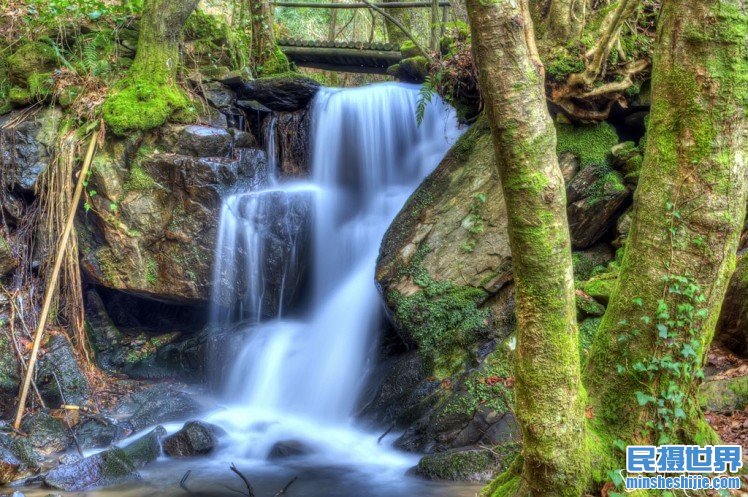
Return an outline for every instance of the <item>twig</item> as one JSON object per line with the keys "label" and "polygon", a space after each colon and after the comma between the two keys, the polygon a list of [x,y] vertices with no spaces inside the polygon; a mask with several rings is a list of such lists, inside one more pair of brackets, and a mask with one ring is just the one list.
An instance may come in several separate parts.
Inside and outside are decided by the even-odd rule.
{"label": "twig", "polygon": [[380,444],[383,439],[395,428],[395,423],[391,424],[389,428],[383,433],[380,436],[377,440],[377,444]]}
{"label": "twig", "polygon": [[186,481],[187,481],[191,474],[191,470],[187,470],[186,472],[180,481],[179,484],[180,487],[187,492],[190,493],[189,489],[186,485]]}
{"label": "twig", "polygon": [[282,495],[285,495],[288,489],[298,478],[298,476],[294,476],[283,488],[274,495],[274,497],[278,497]]}
{"label": "twig", "polygon": [[44,332],[57,281],[70,235],[73,227],[73,223],[89,168],[92,162],[98,136],[95,132],[91,138],[89,145],[70,208],[67,221],[59,243],[54,267],[48,283],[38,325],[36,331],[33,345],[23,385],[20,394],[19,404],[14,423],[15,428],[20,427],[24,411],[29,388],[37,359],[39,349]]}
{"label": "twig", "polygon": [[248,497],[255,497],[254,491],[252,486],[248,478],[238,469],[233,462],[230,467],[231,471],[238,475],[242,479],[244,483],[247,488],[247,493]]}

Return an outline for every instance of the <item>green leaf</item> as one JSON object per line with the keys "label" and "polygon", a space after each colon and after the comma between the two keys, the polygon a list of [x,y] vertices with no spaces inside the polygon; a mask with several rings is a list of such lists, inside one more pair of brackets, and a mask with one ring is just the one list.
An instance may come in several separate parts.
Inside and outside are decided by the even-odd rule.
{"label": "green leaf", "polygon": [[668,328],[663,324],[659,324],[656,326],[658,331],[658,336],[661,338],[667,338],[668,336]]}

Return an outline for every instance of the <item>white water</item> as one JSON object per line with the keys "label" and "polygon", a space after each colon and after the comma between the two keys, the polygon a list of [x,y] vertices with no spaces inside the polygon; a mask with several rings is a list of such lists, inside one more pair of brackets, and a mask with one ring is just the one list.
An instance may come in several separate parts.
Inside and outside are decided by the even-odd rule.
{"label": "white water", "polygon": [[[227,431],[231,441],[223,454],[224,458],[263,461],[276,441],[299,440],[314,450],[314,463],[373,464],[402,473],[402,468],[413,463],[413,458],[380,447],[376,434],[362,433],[351,418],[373,356],[380,324],[381,304],[373,278],[379,246],[387,227],[412,192],[441,159],[460,133],[453,110],[435,98],[428,107],[422,125],[415,123],[418,87],[399,84],[382,84],[347,90],[322,89],[313,102],[311,180],[286,184],[271,171],[267,189],[227,198],[221,213],[215,275],[215,302],[239,299],[230,312],[217,306],[212,318],[220,326],[237,319],[247,320],[247,339],[225,384],[228,407],[207,418]],[[289,319],[286,312],[299,296],[293,292],[306,257],[311,279],[304,297],[308,311]],[[312,218],[311,237],[306,235],[298,214],[305,204]],[[269,137],[269,150],[275,150],[274,137]]]}

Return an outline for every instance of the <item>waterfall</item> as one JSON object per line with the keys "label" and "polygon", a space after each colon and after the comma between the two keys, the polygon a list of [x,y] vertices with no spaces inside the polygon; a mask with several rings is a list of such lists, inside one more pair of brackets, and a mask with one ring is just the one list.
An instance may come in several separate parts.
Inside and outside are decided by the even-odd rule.
{"label": "waterfall", "polygon": [[[246,340],[235,359],[224,388],[230,407],[214,415],[214,420],[234,435],[233,450],[251,458],[263,459],[275,441],[294,439],[319,447],[322,438],[350,445],[357,435],[351,417],[363,385],[380,329],[381,304],[373,276],[380,242],[391,221],[420,182],[431,172],[460,133],[453,110],[435,97],[428,106],[420,127],[416,121],[418,86],[388,83],[352,89],[321,89],[312,104],[311,178],[301,183],[269,178],[268,188],[232,196],[224,201],[220,223],[214,286],[214,321],[220,327],[239,320],[246,321]],[[269,124],[268,151],[274,151],[274,120]]]}

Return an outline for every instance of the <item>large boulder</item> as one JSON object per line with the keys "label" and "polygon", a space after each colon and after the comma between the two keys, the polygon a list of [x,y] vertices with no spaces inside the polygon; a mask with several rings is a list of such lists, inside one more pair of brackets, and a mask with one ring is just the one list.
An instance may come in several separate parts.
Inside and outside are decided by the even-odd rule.
{"label": "large boulder", "polygon": [[129,423],[136,432],[157,424],[171,422],[197,415],[206,408],[196,394],[185,391],[178,386],[167,383],[161,383],[139,392],[134,393],[124,400],[114,411],[118,416],[129,417]]}
{"label": "large boulder", "polygon": [[33,193],[39,177],[48,167],[52,159],[62,117],[62,111],[55,107],[47,107],[38,112],[20,120],[21,116],[19,112],[12,112],[0,118],[0,165],[6,178],[10,179],[9,183],[13,188],[22,193],[29,194]]}
{"label": "large boulder", "polygon": [[167,432],[160,426],[123,448],[116,447],[76,461],[70,464],[64,464],[50,471],[41,477],[42,481],[47,487],[71,492],[109,486],[139,479],[138,470],[157,458],[161,451],[160,441]]}
{"label": "large boulder", "polygon": [[258,102],[269,110],[291,112],[297,111],[306,108],[319,90],[321,86],[317,81],[294,73],[284,73],[279,75],[264,77],[247,82],[232,78],[223,82],[237,93],[239,99]]}
{"label": "large boulder", "polygon": [[744,357],[748,354],[748,256],[742,255],[732,276],[724,299],[716,333],[716,340],[720,342],[733,352]]}
{"label": "large boulder", "polygon": [[[278,172],[281,176],[297,178],[307,176],[310,170],[310,156],[311,146],[310,142],[311,132],[311,114],[307,108],[294,112],[281,112],[276,114],[276,119],[265,119],[263,124],[264,136],[268,136],[271,129],[274,131]],[[274,126],[270,125],[274,122]]]}
{"label": "large boulder", "polygon": [[711,411],[725,412],[740,411],[744,409],[748,403],[748,376],[739,376],[734,378],[712,379],[704,382],[701,386],[699,392],[700,405],[705,409]]}
{"label": "large boulder", "polygon": [[11,316],[0,315],[0,395],[12,397],[18,393],[21,379],[20,374],[21,373],[14,344],[13,344],[9,326],[6,325]]}
{"label": "large boulder", "polygon": [[10,246],[0,232],[0,278],[1,278],[17,267],[17,262],[11,251]]}
{"label": "large boulder", "polygon": [[39,412],[26,418],[22,424],[22,430],[29,435],[29,444],[41,454],[48,455],[64,451],[69,447],[73,440],[70,432],[60,419],[58,419],[45,412]]}
{"label": "large boulder", "polygon": [[[168,303],[187,304],[204,304],[209,300],[212,276],[212,265],[222,196],[243,181],[260,186],[267,177],[266,162],[263,152],[240,148],[228,156],[198,158],[194,155],[227,154],[232,147],[233,134],[218,129],[202,127],[177,128],[166,131],[163,137],[150,137],[138,146],[130,140],[111,141],[96,157],[89,188],[97,193],[89,198],[91,209],[80,221],[78,230],[83,257],[82,268],[97,285]],[[170,150],[192,154],[168,153],[161,151],[165,147]]]}
{"label": "large boulder", "polygon": [[91,389],[87,378],[80,368],[79,362],[67,337],[62,334],[56,334],[50,338],[45,348],[47,352],[40,358],[38,374],[36,381],[43,398],[52,406],[58,406],[63,404],[86,405],[90,397]]}
{"label": "large boulder", "polygon": [[391,314],[396,328],[406,342],[417,346],[434,371],[443,376],[460,369],[476,352],[475,346],[507,333],[494,323],[505,308],[504,301],[496,298],[500,290],[512,280],[511,255],[507,230],[507,216],[501,186],[495,173],[493,146],[487,121],[482,117],[453,147],[442,162],[410,198],[389,228],[382,243],[376,270],[376,278]]}
{"label": "large boulder", "polygon": [[27,476],[39,470],[40,464],[42,459],[41,455],[36,452],[27,438],[15,438],[5,433],[0,433],[0,486]]}
{"label": "large boulder", "polygon": [[424,456],[415,468],[415,473],[427,479],[487,482],[497,475],[507,467],[506,460],[510,461],[517,450],[516,446],[508,446],[499,451],[489,448],[455,450]]}

